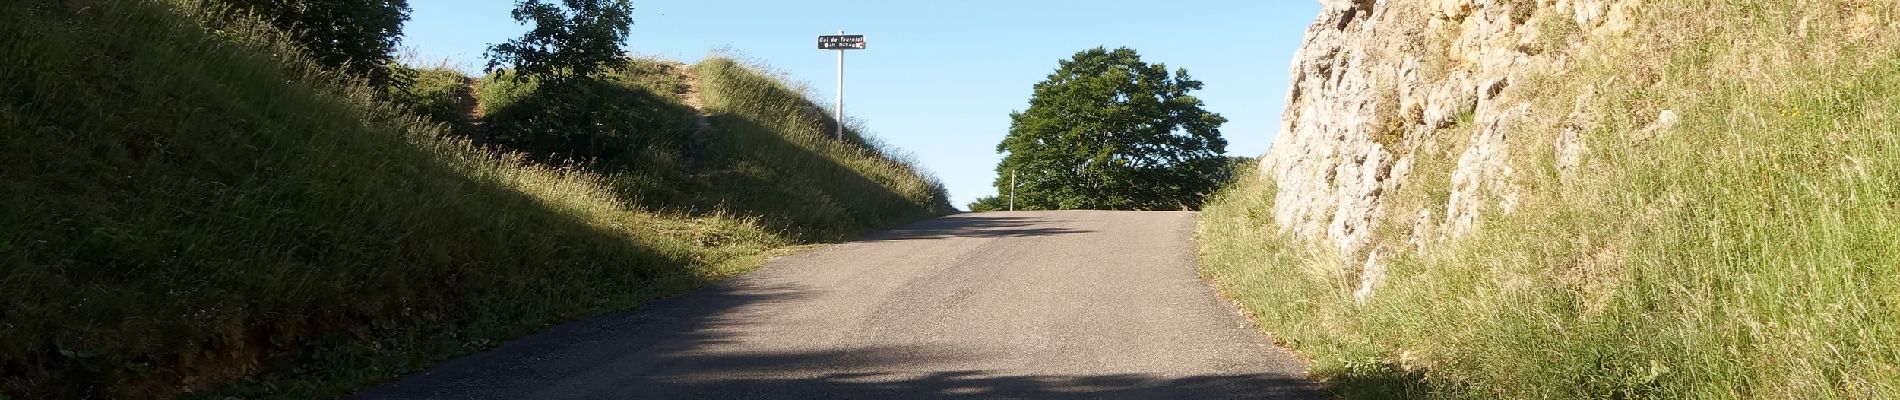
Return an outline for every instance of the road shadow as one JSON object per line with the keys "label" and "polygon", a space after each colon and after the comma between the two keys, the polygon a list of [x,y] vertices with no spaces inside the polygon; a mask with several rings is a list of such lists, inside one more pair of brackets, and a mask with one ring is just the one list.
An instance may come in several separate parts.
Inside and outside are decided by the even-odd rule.
{"label": "road shadow", "polygon": [[981,213],[966,213],[914,223],[897,229],[867,235],[859,240],[870,242],[938,239],[949,238],[999,238],[1049,236],[1090,233],[1095,231],[1089,230],[1046,226],[1055,223],[1048,219],[1018,216],[1004,216]]}
{"label": "road shadow", "polygon": [[[1405,368],[1394,363],[1384,361],[1370,365],[1359,365],[1338,370],[1323,371],[1318,374],[1325,376],[1327,381],[1325,389],[1332,397],[1342,399],[1419,399],[1445,397],[1449,394],[1455,397],[1459,389],[1455,386],[1450,386],[1451,391],[1447,392],[1427,381],[1424,370]],[[1440,385],[1456,385],[1449,382],[1439,382]]]}
{"label": "road shadow", "polygon": [[802,302],[824,294],[819,291],[750,276],[723,282],[685,296],[658,301],[639,310],[569,323],[504,345],[494,350],[455,360],[391,384],[359,392],[354,399],[920,399],[1028,398],[1071,399],[1320,399],[1315,384],[1301,376],[1262,374],[1164,376],[1145,374],[1022,375],[968,368],[1008,356],[989,349],[922,343],[834,348],[813,344],[812,348],[780,351],[734,351],[746,335],[760,329],[754,322],[773,307],[752,307],[775,302]]}
{"label": "road shadow", "polygon": [[591,394],[595,398],[647,397],[651,398],[875,399],[988,399],[1001,398],[1058,399],[1321,399],[1304,378],[1263,374],[1251,375],[1215,375],[1172,378],[1141,374],[1120,374],[1081,376],[1008,376],[973,370],[935,372],[924,376],[888,380],[875,373],[839,373],[804,379],[727,379],[696,382],[672,382],[656,379],[643,379],[609,391]]}

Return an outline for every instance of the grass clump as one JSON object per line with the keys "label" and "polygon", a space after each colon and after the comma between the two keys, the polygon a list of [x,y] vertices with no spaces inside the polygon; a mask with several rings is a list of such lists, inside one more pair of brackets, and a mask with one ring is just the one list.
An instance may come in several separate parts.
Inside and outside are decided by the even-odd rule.
{"label": "grass clump", "polygon": [[[1571,68],[1532,78],[1535,90],[1509,101],[1527,102],[1532,112],[1511,123],[1513,186],[1523,191],[1513,212],[1488,211],[1476,231],[1415,249],[1405,242],[1419,233],[1381,229],[1377,246],[1390,252],[1387,278],[1374,297],[1355,303],[1346,263],[1283,234],[1272,222],[1272,182],[1255,180],[1232,189],[1204,213],[1200,238],[1206,272],[1256,315],[1262,326],[1315,359],[1315,372],[1345,398],[1787,398],[1848,399],[1900,397],[1900,260],[1900,221],[1900,119],[1900,32],[1887,23],[1900,12],[1891,4],[1844,1],[1810,4],[1664,1],[1648,3],[1635,16],[1630,37],[1596,37],[1583,45],[1598,50]],[[1386,224],[1410,225],[1415,211],[1438,209],[1449,162],[1419,163],[1414,170],[1425,178],[1388,195]],[[1579,130],[1587,152],[1573,173],[1560,171],[1552,145],[1568,129]],[[1469,134],[1440,132],[1422,146],[1456,148]],[[1651,125],[1663,109],[1683,116],[1676,126]]]}
{"label": "grass clump", "polygon": [[[19,2],[0,5],[0,165],[0,320],[0,398],[165,398],[182,394],[248,397],[329,397],[572,319],[633,306],[749,270],[815,231],[836,237],[939,213],[940,198],[905,182],[930,182],[894,167],[860,179],[863,169],[779,163],[796,155],[754,160],[732,155],[730,163],[766,172],[745,179],[817,179],[784,171],[817,171],[836,181],[890,184],[816,185],[800,195],[860,208],[801,219],[803,203],[715,209],[690,214],[652,205],[641,186],[624,184],[640,169],[546,162],[538,157],[479,149],[433,117],[459,78],[428,70],[408,94],[380,94],[315,66],[266,24],[224,21],[205,26],[223,11],[196,1],[147,0],[108,2]],[[898,165],[870,150],[851,153],[829,149],[807,156],[846,165]],[[648,118],[690,124],[682,114],[633,112]],[[780,139],[760,147],[794,151]],[[698,189],[728,187],[708,178]],[[654,102],[677,99],[662,91]]]}

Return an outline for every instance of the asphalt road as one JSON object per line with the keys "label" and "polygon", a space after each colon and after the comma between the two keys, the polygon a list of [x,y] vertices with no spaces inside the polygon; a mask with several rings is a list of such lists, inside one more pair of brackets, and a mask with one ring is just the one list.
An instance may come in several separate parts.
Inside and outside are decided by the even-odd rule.
{"label": "asphalt road", "polygon": [[981,213],[954,215],[773,261],[759,271],[633,311],[571,323],[362,392],[363,399],[566,399],[993,398],[1318,399],[1301,360],[1272,344],[1196,274],[1191,241],[1194,213],[1066,211]]}

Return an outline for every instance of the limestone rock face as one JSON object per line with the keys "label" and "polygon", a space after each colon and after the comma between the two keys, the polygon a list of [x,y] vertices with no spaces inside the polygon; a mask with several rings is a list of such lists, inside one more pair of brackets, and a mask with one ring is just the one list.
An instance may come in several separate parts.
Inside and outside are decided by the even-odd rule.
{"label": "limestone rock face", "polygon": [[[1642,0],[1322,0],[1322,12],[1306,32],[1304,45],[1294,58],[1287,106],[1279,135],[1261,164],[1262,176],[1278,181],[1274,217],[1279,225],[1296,236],[1331,247],[1344,260],[1365,260],[1363,297],[1377,284],[1380,248],[1395,246],[1423,246],[1476,229],[1482,212],[1509,212],[1516,204],[1511,158],[1512,149],[1513,120],[1529,114],[1529,105],[1514,100],[1517,87],[1531,73],[1563,67],[1578,50],[1579,37],[1621,34],[1628,26],[1625,16]],[[1443,135],[1459,135],[1452,153],[1448,200],[1416,213],[1388,218],[1386,195],[1405,185],[1421,160],[1420,145]],[[1571,169],[1588,151],[1574,138],[1557,139],[1556,153]],[[1374,232],[1398,223],[1405,240],[1380,242]]]}

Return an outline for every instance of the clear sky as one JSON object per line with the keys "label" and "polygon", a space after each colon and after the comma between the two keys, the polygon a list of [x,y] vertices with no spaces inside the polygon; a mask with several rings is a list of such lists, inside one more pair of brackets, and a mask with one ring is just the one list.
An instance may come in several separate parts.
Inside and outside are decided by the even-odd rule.
{"label": "clear sky", "polygon": [[[1008,133],[1010,111],[1025,109],[1033,86],[1055,70],[1058,61],[1097,46],[1134,48],[1148,62],[1186,69],[1207,88],[1195,93],[1209,109],[1231,119],[1222,129],[1231,155],[1257,156],[1264,153],[1277,129],[1288,82],[1288,66],[1307,26],[1319,12],[1317,0],[1015,0],[923,1],[875,0],[788,1],[784,0],[634,0],[634,21],[628,52],[692,63],[721,48],[770,65],[811,87],[814,98],[829,105],[835,93],[836,53],[816,50],[816,36],[840,31],[867,35],[868,49],[847,54],[846,117],[862,120],[872,133],[913,156],[944,181],[959,209],[978,197],[995,194],[996,145]],[[484,47],[519,35],[527,29],[509,19],[514,0],[411,0],[412,20],[406,26],[404,43],[421,61],[447,61],[467,71],[480,71]]]}

